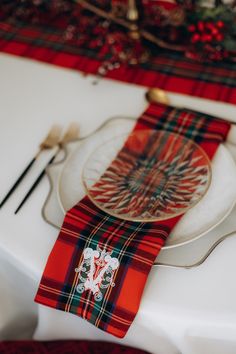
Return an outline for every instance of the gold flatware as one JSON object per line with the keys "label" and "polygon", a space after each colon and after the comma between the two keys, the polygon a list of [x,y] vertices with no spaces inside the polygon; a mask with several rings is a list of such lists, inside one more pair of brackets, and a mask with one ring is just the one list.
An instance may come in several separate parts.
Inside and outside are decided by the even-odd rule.
{"label": "gold flatware", "polygon": [[70,124],[68,128],[65,132],[61,140],[58,141],[58,149],[46,165],[29,190],[26,194],[17,208],[14,213],[17,214],[18,212],[25,203],[35,189],[38,185],[44,176],[46,172],[46,168],[53,163],[53,162],[57,156],[61,148],[64,148],[64,145],[77,139],[78,139],[79,135],[79,128],[78,124],[74,122]]}
{"label": "gold flatware", "polygon": [[[172,106],[173,107],[179,109],[183,109],[186,107],[180,106],[174,106],[172,105],[168,96],[167,92],[159,88],[150,88],[145,94],[146,100],[150,103],[159,103]],[[236,122],[231,121],[223,118],[215,117],[213,118],[216,120],[223,121],[229,123],[233,125],[236,125]],[[188,109],[194,112],[196,112],[195,110],[187,108]],[[204,112],[198,111],[199,112],[205,114]]]}
{"label": "gold flatware", "polygon": [[72,122],[69,126],[65,133],[64,134],[60,142],[59,143],[62,148],[65,144],[66,144],[75,140],[79,138],[80,130],[79,132],[79,127],[78,123],[74,122]]}
{"label": "gold flatware", "polygon": [[0,208],[2,207],[9,198],[26,175],[39,156],[43,149],[50,149],[57,145],[60,139],[61,133],[61,127],[58,125],[53,125],[48,134],[42,142],[39,147],[39,149],[35,156],[33,158],[28,164],[20,175],[16,181],[7,193],[3,199],[0,204]]}
{"label": "gold flatware", "polygon": [[167,94],[164,90],[157,88],[151,88],[146,92],[145,96],[148,102],[153,103],[161,103],[163,104],[170,105],[170,101]]}
{"label": "gold flatware", "polygon": [[61,134],[62,130],[61,126],[56,124],[52,126],[49,133],[44,140],[40,145],[40,147],[38,153],[36,154],[36,158],[38,157],[42,150],[46,149],[50,149],[56,146],[59,142],[61,138]]}

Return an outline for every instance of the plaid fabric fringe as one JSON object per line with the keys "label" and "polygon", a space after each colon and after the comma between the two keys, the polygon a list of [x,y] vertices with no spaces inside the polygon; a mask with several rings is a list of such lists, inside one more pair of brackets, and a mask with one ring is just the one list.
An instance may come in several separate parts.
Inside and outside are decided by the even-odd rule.
{"label": "plaid fabric fringe", "polygon": [[[176,92],[230,103],[236,103],[236,63],[227,62],[215,63],[198,63],[184,58],[182,54],[164,51],[160,49],[158,56],[148,63],[133,67],[123,65],[118,69],[108,72],[107,77],[113,79],[141,85],[149,87],[158,87],[168,91]],[[101,63],[95,50],[86,50],[75,45],[66,43],[63,37],[63,31],[58,28],[46,26],[34,26],[22,23],[11,23],[7,21],[0,23],[0,51],[49,63],[81,71],[85,73],[96,74]]]}
{"label": "plaid fabric fringe", "polygon": [[[122,220],[108,215],[96,207],[86,196],[66,214],[60,233],[50,255],[39,286],[35,301],[48,306],[80,316],[101,329],[118,337],[124,337],[134,319],[139,307],[144,288],[150,269],[166,239],[180,218],[178,217],[159,222],[147,223],[135,222]],[[138,120],[134,129],[162,129],[181,134],[199,143],[211,159],[214,155],[217,147],[226,137],[230,128],[230,124],[199,113],[174,108],[162,105],[151,105]],[[113,254],[107,256],[110,262],[112,256],[111,266],[112,271],[109,279],[103,283],[102,297],[97,299],[92,290],[84,290],[84,280],[80,278],[87,275],[89,258],[93,252],[97,252],[96,259],[102,254],[102,249]]]}

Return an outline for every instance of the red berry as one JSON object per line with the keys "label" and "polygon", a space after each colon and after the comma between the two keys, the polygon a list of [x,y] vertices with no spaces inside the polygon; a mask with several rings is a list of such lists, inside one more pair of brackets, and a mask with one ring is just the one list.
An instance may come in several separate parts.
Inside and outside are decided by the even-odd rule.
{"label": "red berry", "polygon": [[199,30],[199,31],[203,32],[205,28],[205,25],[203,21],[198,21],[197,26]]}
{"label": "red berry", "polygon": [[216,36],[217,34],[218,36],[219,31],[217,27],[213,27],[211,30],[212,35]]}
{"label": "red berry", "polygon": [[190,32],[195,32],[196,30],[196,26],[192,24],[188,26],[189,33]]}
{"label": "red berry", "polygon": [[217,27],[219,28],[223,28],[225,25],[223,21],[220,20],[216,22]]}
{"label": "red berry", "polygon": [[215,37],[218,42],[219,40],[219,42],[223,40],[224,36],[220,33],[218,33]]}
{"label": "red berry", "polygon": [[206,41],[209,42],[211,42],[213,39],[212,35],[210,34],[209,33],[206,37]]}
{"label": "red berry", "polygon": [[215,27],[213,23],[211,22],[206,22],[205,26],[206,24],[206,28],[210,29],[211,30]]}
{"label": "red berry", "polygon": [[193,34],[193,36],[191,38],[191,42],[194,43],[198,42],[200,39],[200,35],[197,33]]}
{"label": "red berry", "polygon": [[203,34],[201,37],[201,41],[205,43],[206,42],[211,42],[212,40],[212,36],[209,34]]}

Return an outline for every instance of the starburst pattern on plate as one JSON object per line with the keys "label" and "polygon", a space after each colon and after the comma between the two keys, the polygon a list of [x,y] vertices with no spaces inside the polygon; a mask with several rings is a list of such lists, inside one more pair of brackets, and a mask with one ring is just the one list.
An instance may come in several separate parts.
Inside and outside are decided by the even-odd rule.
{"label": "starburst pattern on plate", "polygon": [[[198,202],[207,191],[210,181],[211,172],[208,158],[202,149],[192,141],[182,136],[164,131],[145,130],[135,132],[129,135],[115,138],[104,144],[93,154],[86,164],[84,176],[89,195],[96,205],[107,212],[120,218],[141,221],[151,221],[169,218],[181,214]],[[105,161],[110,161],[109,168],[104,167]],[[116,155],[111,154],[115,149]],[[125,143],[122,145],[122,138]]]}

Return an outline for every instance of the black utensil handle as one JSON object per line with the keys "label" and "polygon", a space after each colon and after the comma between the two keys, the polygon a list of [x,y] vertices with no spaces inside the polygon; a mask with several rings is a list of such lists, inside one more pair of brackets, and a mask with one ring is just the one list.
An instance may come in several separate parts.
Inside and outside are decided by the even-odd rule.
{"label": "black utensil handle", "polygon": [[34,190],[40,182],[45,174],[47,166],[51,164],[54,160],[57,154],[55,154],[50,160],[47,164],[46,166],[37,178],[25,196],[17,208],[14,213],[17,214],[18,212],[30,196]]}
{"label": "black utensil handle", "polygon": [[2,207],[20,183],[26,175],[27,173],[30,169],[36,160],[36,157],[34,157],[29,163],[23,171],[16,181],[7,193],[6,195],[3,199],[0,204],[0,208]]}

